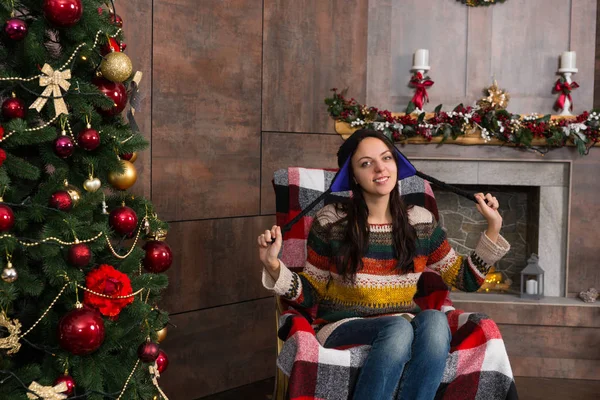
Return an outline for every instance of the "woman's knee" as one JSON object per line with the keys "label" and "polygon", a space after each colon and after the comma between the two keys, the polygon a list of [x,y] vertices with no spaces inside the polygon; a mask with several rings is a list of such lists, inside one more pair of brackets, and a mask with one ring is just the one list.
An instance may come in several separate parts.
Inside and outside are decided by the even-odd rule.
{"label": "woman's knee", "polygon": [[414,336],[414,330],[410,322],[408,322],[405,318],[397,316],[399,317],[385,317],[385,321],[382,321],[376,340],[386,343],[386,347],[393,347],[399,350],[403,350],[411,346]]}
{"label": "woman's knee", "polygon": [[418,336],[423,337],[428,344],[428,346],[433,346],[441,351],[449,348],[451,338],[451,334],[447,318],[443,312],[436,310],[425,310],[418,314],[415,320],[415,327]]}

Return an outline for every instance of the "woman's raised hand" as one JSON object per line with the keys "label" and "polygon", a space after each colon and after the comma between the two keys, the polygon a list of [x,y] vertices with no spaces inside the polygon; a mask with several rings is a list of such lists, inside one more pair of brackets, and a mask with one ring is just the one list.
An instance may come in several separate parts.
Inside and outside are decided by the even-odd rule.
{"label": "woman's raised hand", "polygon": [[488,223],[488,228],[486,231],[487,236],[493,241],[496,242],[502,225],[502,218],[498,210],[499,208],[499,203],[497,199],[489,193],[485,194],[481,193],[476,193],[475,197],[478,202],[476,206],[478,211],[484,216]]}
{"label": "woman's raised hand", "polygon": [[282,237],[281,228],[275,224],[270,230],[265,230],[262,234],[258,236],[259,257],[261,261],[271,275],[275,278],[277,277],[273,274],[279,275],[280,262],[279,261],[278,256],[282,246]]}

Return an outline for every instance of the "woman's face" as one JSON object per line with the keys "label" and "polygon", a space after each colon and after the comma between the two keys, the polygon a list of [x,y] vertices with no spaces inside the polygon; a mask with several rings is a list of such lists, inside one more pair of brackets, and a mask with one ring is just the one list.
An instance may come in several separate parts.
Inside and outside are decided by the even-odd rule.
{"label": "woman's face", "polygon": [[352,158],[351,162],[355,179],[358,184],[366,193],[374,195],[388,195],[394,188],[397,182],[397,166],[394,158],[392,152],[384,142],[377,138],[371,137],[367,137],[360,142]]}

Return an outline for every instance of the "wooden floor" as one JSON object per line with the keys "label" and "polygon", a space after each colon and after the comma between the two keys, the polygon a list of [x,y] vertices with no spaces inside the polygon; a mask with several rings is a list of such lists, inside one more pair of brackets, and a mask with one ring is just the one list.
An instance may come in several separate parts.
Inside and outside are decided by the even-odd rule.
{"label": "wooden floor", "polygon": [[[593,400],[600,399],[600,381],[573,380],[557,379],[516,377],[516,384],[519,394],[519,400]],[[204,397],[200,400],[266,400],[271,399],[273,390],[273,384],[274,380],[272,378],[206,397]]]}

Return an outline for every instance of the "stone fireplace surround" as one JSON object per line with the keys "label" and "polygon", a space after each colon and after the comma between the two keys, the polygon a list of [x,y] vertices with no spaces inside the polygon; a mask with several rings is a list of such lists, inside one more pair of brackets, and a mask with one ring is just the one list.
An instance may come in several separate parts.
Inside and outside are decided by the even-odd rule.
{"label": "stone fireplace surround", "polygon": [[[411,157],[411,161],[419,171],[451,184],[525,186],[540,187],[538,251],[539,265],[545,270],[545,297],[566,297],[566,284],[568,277],[568,235],[570,210],[571,174],[572,168],[570,160],[524,160],[433,158]],[[452,298],[466,300],[472,296],[482,297],[478,294],[453,293]],[[507,295],[515,299],[514,295]]]}

